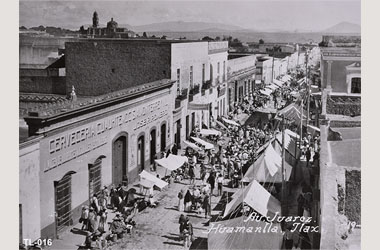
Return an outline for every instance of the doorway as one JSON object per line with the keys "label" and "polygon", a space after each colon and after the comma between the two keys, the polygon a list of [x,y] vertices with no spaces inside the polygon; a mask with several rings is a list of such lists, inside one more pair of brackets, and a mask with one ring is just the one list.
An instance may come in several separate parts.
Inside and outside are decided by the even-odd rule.
{"label": "doorway", "polygon": [[153,129],[150,133],[150,164],[154,164],[155,154],[156,156],[156,129]]}
{"label": "doorway", "polygon": [[166,148],[166,125],[165,123],[161,125],[161,141],[160,146],[161,152],[165,152]]}
{"label": "doorway", "polygon": [[101,190],[101,175],[102,161],[102,157],[98,157],[93,164],[89,164],[89,199],[90,201],[94,194],[95,194],[99,195]]}
{"label": "doorway", "polygon": [[143,169],[144,171],[145,156],[145,152],[144,154],[145,148],[145,137],[146,136],[142,135],[138,138],[137,145],[137,166],[141,173]]}
{"label": "doorway", "polygon": [[62,179],[58,181],[54,181],[55,199],[56,222],[56,234],[57,236],[62,233],[66,229],[73,224],[72,217],[71,204],[72,200],[71,185],[71,174],[69,171]]}
{"label": "doorway", "polygon": [[123,179],[127,176],[128,171],[127,170],[127,136],[123,135],[117,138],[113,143],[112,158],[112,183],[116,186],[117,186],[122,183]]}

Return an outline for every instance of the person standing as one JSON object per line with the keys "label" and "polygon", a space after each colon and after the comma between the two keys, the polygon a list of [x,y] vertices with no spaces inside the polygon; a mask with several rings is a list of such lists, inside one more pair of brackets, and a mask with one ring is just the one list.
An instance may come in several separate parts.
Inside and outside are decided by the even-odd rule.
{"label": "person standing", "polygon": [[190,165],[189,172],[189,174],[190,184],[194,184],[195,180],[194,166],[192,165]]}
{"label": "person standing", "polygon": [[88,216],[89,223],[89,227],[88,231],[93,232],[94,232],[98,229],[98,225],[97,214],[95,212],[93,207],[90,207],[89,212],[89,218]]}
{"label": "person standing", "polygon": [[183,203],[184,197],[184,192],[182,189],[178,194],[178,200],[179,198],[178,205],[178,211],[183,212],[184,210],[184,201]]}
{"label": "person standing", "polygon": [[171,151],[173,153],[171,154],[177,155],[178,151],[177,145],[174,143],[174,144]]}
{"label": "person standing", "polygon": [[207,181],[210,185],[211,189],[211,191],[210,195],[212,196],[215,185],[215,179],[214,172],[210,173],[210,175]]}
{"label": "person standing", "polygon": [[184,225],[186,222],[186,220],[184,214],[181,214],[179,218],[179,228],[180,236],[180,240],[183,240],[183,237]]}
{"label": "person standing", "polygon": [[305,203],[305,199],[303,193],[301,192],[298,197],[297,200],[298,211],[297,215],[301,216],[303,215],[303,211]]}
{"label": "person standing", "polygon": [[82,226],[81,230],[88,230],[88,223],[89,213],[89,209],[87,205],[84,205],[82,208],[81,216],[80,221],[81,222],[83,223]]}
{"label": "person standing", "polygon": [[190,190],[187,190],[186,194],[184,198],[185,210],[186,212],[190,212],[191,210],[192,200],[193,198],[190,192]]}
{"label": "person standing", "polygon": [[222,174],[219,174],[218,179],[217,177],[218,192],[218,196],[221,196],[222,194],[223,182],[224,180]]}
{"label": "person standing", "polygon": [[209,200],[210,198],[206,192],[204,193],[203,204],[203,208],[205,211],[205,217],[207,220],[207,216],[210,215],[211,215],[211,211],[210,200]]}
{"label": "person standing", "polygon": [[310,161],[311,157],[311,147],[307,147],[306,154],[305,152],[306,160],[306,166],[309,166]]}
{"label": "person standing", "polygon": [[99,203],[98,201],[97,194],[94,194],[91,200],[91,206],[94,210],[94,212],[98,215],[100,211]]}
{"label": "person standing", "polygon": [[290,232],[291,226],[290,224],[289,226],[287,226],[284,236],[284,245],[285,249],[292,249],[293,247],[293,236],[291,230]]}

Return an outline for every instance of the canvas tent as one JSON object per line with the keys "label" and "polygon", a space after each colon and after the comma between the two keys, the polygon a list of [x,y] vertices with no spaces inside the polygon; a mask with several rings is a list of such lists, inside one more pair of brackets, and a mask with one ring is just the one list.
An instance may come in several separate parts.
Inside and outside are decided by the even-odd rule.
{"label": "canvas tent", "polygon": [[223,121],[231,125],[237,126],[241,126],[236,122],[234,121],[223,117],[223,119],[222,117]]}
{"label": "canvas tent", "polygon": [[214,145],[199,138],[195,137],[191,137],[194,141],[206,147],[204,148],[207,149],[213,149],[214,147]]}
{"label": "canvas tent", "polygon": [[213,129],[200,129],[200,134],[207,136],[210,135],[217,135],[217,136],[221,135],[221,132]]}
{"label": "canvas tent", "polygon": [[179,156],[171,154],[168,154],[170,155],[166,158],[155,160],[157,164],[167,169],[172,171],[177,169],[181,167],[184,163],[188,161],[187,157],[185,156]]}
{"label": "canvas tent", "polygon": [[285,82],[280,80],[274,79],[273,78],[273,83],[278,86],[281,87]]}
{"label": "canvas tent", "polygon": [[[249,168],[245,174],[242,180],[244,182],[250,182],[253,180],[257,180],[258,182],[277,183],[282,183],[282,159],[278,152],[277,152],[270,143],[267,148],[253,164]],[[285,166],[284,164],[285,172],[285,181],[289,181],[291,174],[292,170],[292,166],[285,161]]]}
{"label": "canvas tent", "polygon": [[[244,216],[231,219],[210,224],[210,228],[215,230],[210,230],[208,234],[208,250],[247,249],[281,249],[282,242],[283,238],[280,225],[277,223],[273,223],[270,230],[264,232],[263,229],[267,224],[262,221],[250,220],[246,221],[247,217]],[[218,229],[226,229],[225,231],[215,229]],[[254,232],[259,229],[261,231]]]}
{"label": "canvas tent", "polygon": [[186,146],[198,151],[201,151],[202,149],[200,147],[193,143],[186,140],[184,141],[183,141]]}
{"label": "canvas tent", "polygon": [[269,89],[263,89],[265,90],[260,90],[260,93],[264,95],[269,96],[273,91]]}
{"label": "canvas tent", "polygon": [[139,174],[141,180],[147,180],[151,182],[157,187],[160,189],[163,189],[166,185],[167,187],[168,183],[160,179],[155,176],[144,170]]}
{"label": "canvas tent", "polygon": [[235,211],[238,206],[243,202],[252,208],[258,213],[263,216],[266,216],[272,219],[275,215],[277,213],[281,214],[281,205],[279,201],[274,197],[259,183],[254,179],[244,190],[241,194],[230,201],[226,206],[223,216],[224,218],[232,212]]}

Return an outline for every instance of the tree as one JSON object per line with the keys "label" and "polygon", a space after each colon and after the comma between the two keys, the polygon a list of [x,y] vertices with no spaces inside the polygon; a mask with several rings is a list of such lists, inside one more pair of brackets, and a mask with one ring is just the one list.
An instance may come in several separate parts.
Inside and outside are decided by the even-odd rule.
{"label": "tree", "polygon": [[164,40],[168,37],[164,35],[160,38],[163,39],[164,39]]}
{"label": "tree", "polygon": [[28,29],[24,26],[22,26],[18,28],[20,29],[18,30],[26,30]]}
{"label": "tree", "polygon": [[145,38],[147,38],[147,33],[145,32],[144,31],[142,36]]}
{"label": "tree", "polygon": [[214,41],[214,39],[208,36],[203,37],[201,40],[204,41]]}
{"label": "tree", "polygon": [[215,41],[220,41],[221,39],[218,35],[215,39]]}
{"label": "tree", "polygon": [[259,44],[264,44],[264,40],[262,39],[260,39],[259,42]]}

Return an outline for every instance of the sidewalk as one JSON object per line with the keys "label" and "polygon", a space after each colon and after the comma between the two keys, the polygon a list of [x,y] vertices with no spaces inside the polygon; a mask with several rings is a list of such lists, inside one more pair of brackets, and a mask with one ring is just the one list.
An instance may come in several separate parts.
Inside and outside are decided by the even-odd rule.
{"label": "sidewalk", "polygon": [[[132,233],[114,243],[108,249],[183,249],[183,242],[179,237],[179,227],[178,220],[181,213],[188,216],[193,225],[195,240],[195,246],[204,248],[205,242],[201,240],[207,238],[207,234],[202,233],[207,231],[209,218],[207,219],[204,218],[204,212],[198,215],[194,212],[179,212],[177,208],[178,202],[177,193],[182,189],[186,192],[189,187],[189,180],[184,180],[180,183],[172,183],[170,187],[166,187],[160,192],[154,194],[159,204],[156,208],[147,207],[135,217],[136,225]],[[85,234],[80,229],[83,224],[77,223],[71,228],[74,230],[67,230],[60,238],[53,241],[53,245],[45,249],[64,250],[76,250],[85,242]],[[218,216],[219,210],[215,210],[221,197],[212,196],[211,203],[211,213],[212,217]],[[156,175],[164,176],[166,168],[158,167],[156,172],[150,172]],[[107,222],[111,222],[115,215],[111,210],[108,210]],[[196,178],[200,177],[199,176],[200,169],[198,165],[195,169]],[[135,186],[138,182],[128,185],[140,190]],[[202,180],[196,179],[195,184],[200,184]],[[217,192],[214,189],[214,194]]]}

